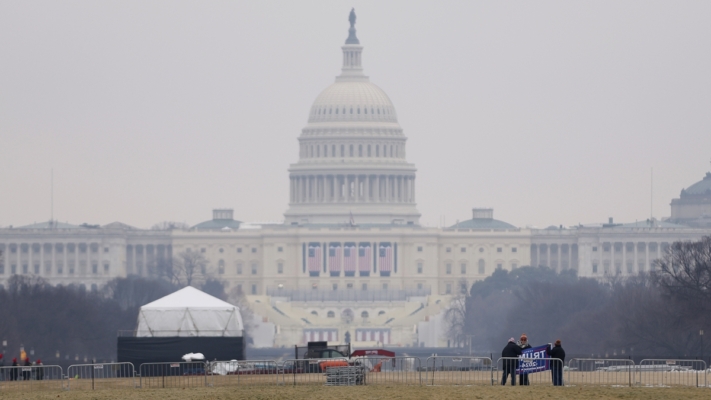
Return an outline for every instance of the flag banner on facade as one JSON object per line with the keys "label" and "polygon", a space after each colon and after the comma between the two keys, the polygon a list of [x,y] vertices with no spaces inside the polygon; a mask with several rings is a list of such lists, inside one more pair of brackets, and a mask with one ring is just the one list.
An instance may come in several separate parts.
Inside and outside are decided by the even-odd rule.
{"label": "flag banner on facade", "polygon": [[343,250],[343,263],[344,271],[346,276],[354,276],[357,269],[358,250],[356,244],[357,243],[345,243]]}
{"label": "flag banner on facade", "polygon": [[517,374],[540,372],[550,370],[550,362],[547,358],[549,357],[547,344],[542,346],[534,347],[522,350],[523,354],[519,358],[519,367],[517,370]]}
{"label": "flag banner on facade", "polygon": [[380,271],[381,276],[389,276],[392,270],[393,266],[393,248],[390,242],[384,242],[379,244],[378,255],[378,267]]}
{"label": "flag banner on facade", "polygon": [[366,242],[359,243],[358,252],[358,258],[359,270],[360,276],[368,276],[370,273],[372,254],[371,244]]}
{"label": "flag banner on facade", "polygon": [[331,276],[339,276],[341,271],[341,266],[342,248],[340,243],[333,242],[329,244],[328,255],[328,267]]}
{"label": "flag banner on facade", "polygon": [[312,276],[319,276],[320,267],[322,262],[322,249],[320,243],[309,243],[308,252],[308,258],[307,256],[309,273]]}

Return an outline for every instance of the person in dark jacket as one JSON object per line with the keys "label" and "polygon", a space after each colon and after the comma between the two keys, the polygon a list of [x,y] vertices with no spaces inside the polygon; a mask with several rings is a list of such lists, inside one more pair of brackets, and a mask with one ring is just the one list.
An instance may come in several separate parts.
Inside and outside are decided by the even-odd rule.
{"label": "person in dark jacket", "polygon": [[[527,349],[532,347],[529,343],[527,339],[527,334],[523,333],[520,338],[520,339],[517,344],[521,349],[522,350]],[[521,373],[519,376],[519,381],[520,385],[528,385],[530,384],[529,380],[528,373]]]}
{"label": "person in dark jacket", "polygon": [[36,371],[36,379],[39,380],[43,380],[44,378],[44,369],[42,365],[42,363],[40,359],[37,359],[35,365],[37,366]]}
{"label": "person in dark jacket", "polygon": [[[25,370],[23,368],[22,375],[23,380],[29,381],[31,378],[31,369]],[[24,361],[24,366],[27,367],[31,367],[31,363],[28,357],[26,357]]]}
{"label": "person in dark jacket", "polygon": [[502,352],[502,358],[506,358],[503,360],[503,376],[501,384],[503,386],[505,386],[509,373],[511,376],[511,385],[515,387],[516,381],[516,372],[519,363],[518,358],[522,353],[521,349],[515,342],[514,338],[510,338],[507,344]]}
{"label": "person in dark jacket", "polygon": [[17,358],[13,358],[12,363],[12,367],[13,367],[10,372],[10,380],[14,381],[18,379],[18,365]]}
{"label": "person in dark jacket", "polygon": [[549,352],[550,358],[555,359],[560,359],[562,362],[552,361],[551,364],[551,370],[553,385],[556,386],[563,386],[563,367],[565,360],[565,352],[561,345],[561,340],[559,339],[555,341],[554,346]]}

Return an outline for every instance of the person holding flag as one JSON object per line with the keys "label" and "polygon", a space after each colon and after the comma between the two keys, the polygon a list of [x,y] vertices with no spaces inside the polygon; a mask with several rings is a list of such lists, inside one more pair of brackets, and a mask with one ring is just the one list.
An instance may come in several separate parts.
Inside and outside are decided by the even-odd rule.
{"label": "person holding flag", "polygon": [[[521,348],[522,352],[526,349],[533,347],[528,343],[527,336],[524,332],[517,343],[517,345]],[[528,374],[529,373],[524,373],[522,372],[519,376],[519,381],[520,385],[530,385]]]}

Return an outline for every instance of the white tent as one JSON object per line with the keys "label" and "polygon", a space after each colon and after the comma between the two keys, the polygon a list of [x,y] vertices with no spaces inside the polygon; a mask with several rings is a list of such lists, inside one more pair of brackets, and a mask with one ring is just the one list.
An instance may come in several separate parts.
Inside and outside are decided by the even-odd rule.
{"label": "white tent", "polygon": [[212,337],[218,336],[241,337],[244,327],[239,308],[192,287],[188,286],[173,293],[141,307],[138,318],[137,337],[184,337],[189,336]]}

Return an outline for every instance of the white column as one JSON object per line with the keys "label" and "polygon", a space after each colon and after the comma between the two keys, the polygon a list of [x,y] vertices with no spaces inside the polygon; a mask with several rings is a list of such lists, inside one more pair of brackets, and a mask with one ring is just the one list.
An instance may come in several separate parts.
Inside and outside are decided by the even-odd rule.
{"label": "white column", "polygon": [[413,204],[416,200],[415,193],[416,195],[415,188],[415,178],[413,175],[412,180],[412,184],[411,182],[412,190],[412,198],[411,202],[413,202]]}
{"label": "white column", "polygon": [[645,270],[650,271],[651,271],[650,265],[649,254],[649,243],[647,242],[645,242]]}

